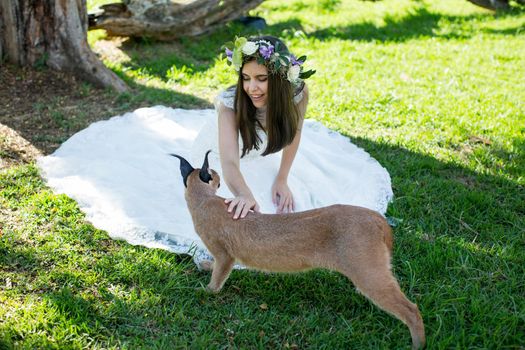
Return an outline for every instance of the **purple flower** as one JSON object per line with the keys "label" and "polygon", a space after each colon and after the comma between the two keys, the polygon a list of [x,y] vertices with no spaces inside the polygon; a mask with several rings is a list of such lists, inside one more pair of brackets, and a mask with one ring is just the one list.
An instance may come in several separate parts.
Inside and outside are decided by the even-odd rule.
{"label": "purple flower", "polygon": [[292,54],[290,58],[290,59],[292,66],[299,65],[299,66],[303,64],[304,62],[305,61],[297,60],[297,58]]}
{"label": "purple flower", "polygon": [[228,59],[231,60],[233,55],[233,51],[227,48],[225,48],[225,53]]}
{"label": "purple flower", "polygon": [[267,45],[269,46],[263,45],[261,45],[259,49],[259,51],[263,58],[266,60],[270,59],[271,56],[274,52],[274,46],[272,45]]}

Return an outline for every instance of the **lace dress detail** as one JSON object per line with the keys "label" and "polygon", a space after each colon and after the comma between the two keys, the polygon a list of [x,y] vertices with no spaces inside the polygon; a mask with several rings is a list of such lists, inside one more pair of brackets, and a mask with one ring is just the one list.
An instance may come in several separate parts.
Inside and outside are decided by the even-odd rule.
{"label": "lace dress detail", "polygon": [[[49,186],[59,193],[64,193],[76,200],[89,221],[98,228],[107,231],[111,237],[150,247],[166,249],[178,253],[191,253],[196,261],[210,258],[208,251],[196,233],[184,197],[184,187],[180,173],[178,160],[168,155],[173,152],[185,157],[196,167],[200,167],[206,150],[211,149],[210,166],[221,174],[217,143],[218,138],[216,110],[186,110],[156,106],[136,110],[130,113],[95,123],[74,135],[51,155],[38,159],[38,165]],[[288,178],[288,184],[293,193],[297,211],[340,203],[358,205],[384,213],[392,196],[390,177],[387,171],[365,151],[351,143],[349,139],[315,121],[306,119],[302,131],[301,143]],[[259,155],[266,147],[266,134],[259,130],[263,143],[259,151],[252,151],[240,161],[241,172],[264,213],[275,213],[271,195],[271,187],[280,165],[280,152],[263,157]],[[227,107],[233,106],[232,93],[227,90],[216,99]],[[218,196],[232,197],[227,185],[219,187]]]}
{"label": "lace dress detail", "polygon": [[236,89],[235,87],[231,87],[219,93],[215,100],[215,109],[217,110],[219,109],[219,105],[222,104],[226,107],[233,110],[234,108],[234,102]]}

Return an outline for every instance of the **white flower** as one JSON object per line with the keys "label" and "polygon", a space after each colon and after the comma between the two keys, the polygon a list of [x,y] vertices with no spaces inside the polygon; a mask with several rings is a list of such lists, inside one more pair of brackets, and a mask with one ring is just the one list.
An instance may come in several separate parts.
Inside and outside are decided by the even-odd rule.
{"label": "white flower", "polygon": [[300,71],[300,66],[298,65],[293,65],[295,66],[291,66],[288,71],[287,76],[288,81],[292,82],[292,83],[297,81],[299,79]]}
{"label": "white flower", "polygon": [[247,55],[251,55],[255,53],[257,51],[258,47],[258,46],[256,43],[251,41],[247,41],[242,48],[242,52]]}
{"label": "white flower", "polygon": [[259,45],[261,44],[265,44],[267,46],[273,45],[268,41],[264,40],[260,40],[255,43],[258,43]]}

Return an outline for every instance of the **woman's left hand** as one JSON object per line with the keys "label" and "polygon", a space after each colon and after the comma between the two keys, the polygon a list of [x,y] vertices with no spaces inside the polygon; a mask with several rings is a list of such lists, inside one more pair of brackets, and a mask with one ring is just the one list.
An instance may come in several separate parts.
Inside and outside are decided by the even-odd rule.
{"label": "woman's left hand", "polygon": [[292,193],[289,188],[286,181],[281,181],[283,180],[276,179],[272,187],[272,200],[274,204],[277,208],[275,212],[279,214],[282,213],[290,213],[294,211],[294,202]]}

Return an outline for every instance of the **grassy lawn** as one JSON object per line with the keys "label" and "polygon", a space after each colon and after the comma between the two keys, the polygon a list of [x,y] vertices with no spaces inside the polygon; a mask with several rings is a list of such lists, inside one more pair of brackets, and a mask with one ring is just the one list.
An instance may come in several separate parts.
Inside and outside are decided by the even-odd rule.
{"label": "grassy lawn", "polygon": [[[426,325],[428,349],[525,349],[525,12],[495,15],[461,0],[425,1],[393,0],[374,2],[326,0],[267,1],[252,13],[267,19],[267,33],[282,37],[294,52],[308,55],[307,66],[318,71],[308,82],[311,95],[308,116],[346,135],[373,156],[391,173],[395,197],[387,213],[396,220],[393,268],[407,297],[418,304]],[[197,270],[189,258],[116,241],[87,222],[74,201],[49,190],[31,161],[0,172],[0,348],[33,349],[237,349],[273,348],[294,349],[386,349],[409,348],[409,332],[402,323],[378,309],[359,294],[343,276],[323,271],[284,275],[235,270],[220,294],[212,296],[202,291],[210,276]],[[102,31],[89,32],[89,42],[105,63],[132,87],[132,92],[115,97],[120,111],[156,104],[187,108],[211,107],[215,93],[234,82],[234,74],[220,58],[218,48],[236,34],[251,35],[255,31],[233,24],[209,35],[167,43],[106,38]],[[83,84],[82,96],[112,94]],[[56,128],[71,128],[67,118],[61,118]],[[91,8],[104,2],[87,2]]]}

